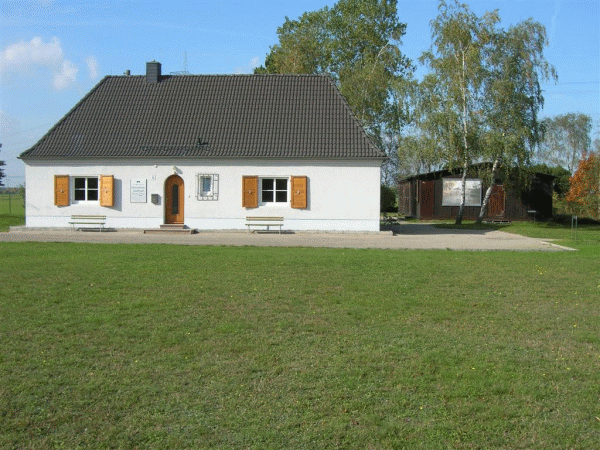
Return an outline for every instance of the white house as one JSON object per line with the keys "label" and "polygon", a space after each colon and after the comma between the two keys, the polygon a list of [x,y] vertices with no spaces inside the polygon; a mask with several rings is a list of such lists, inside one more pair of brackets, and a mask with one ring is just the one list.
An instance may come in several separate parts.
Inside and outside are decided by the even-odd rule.
{"label": "white house", "polygon": [[106,226],[113,228],[157,228],[162,224],[180,224],[197,229],[244,229],[246,216],[283,216],[285,230],[379,231],[380,168],[385,156],[370,140],[329,77],[310,75],[162,75],[160,62],[149,62],[145,76],[107,76],[38,142],[20,156],[26,166],[26,227],[67,227],[72,214],[106,215]]}

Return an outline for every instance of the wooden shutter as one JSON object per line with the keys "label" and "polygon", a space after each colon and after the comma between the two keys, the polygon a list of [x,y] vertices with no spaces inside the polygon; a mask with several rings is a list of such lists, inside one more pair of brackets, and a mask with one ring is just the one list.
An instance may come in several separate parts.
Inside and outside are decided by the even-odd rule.
{"label": "wooden shutter", "polygon": [[258,176],[243,176],[242,183],[242,187],[243,191],[242,196],[242,206],[246,208],[258,208]]}
{"label": "wooden shutter", "polygon": [[297,209],[307,209],[307,176],[291,176],[291,207]]}
{"label": "wooden shutter", "polygon": [[100,206],[110,207],[114,206],[114,177],[111,175],[107,176],[103,174],[100,178]]}
{"label": "wooden shutter", "polygon": [[70,193],[69,186],[69,175],[56,175],[54,178],[54,204],[57,206],[69,206]]}

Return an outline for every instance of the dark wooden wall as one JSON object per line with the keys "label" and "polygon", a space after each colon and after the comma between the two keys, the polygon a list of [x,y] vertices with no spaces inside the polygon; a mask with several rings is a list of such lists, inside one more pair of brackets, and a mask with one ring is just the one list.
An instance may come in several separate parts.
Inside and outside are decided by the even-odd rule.
{"label": "dark wooden wall", "polygon": [[[535,218],[548,218],[552,216],[552,180],[534,176],[528,189],[522,190],[512,185],[497,185],[494,191],[497,196],[504,190],[504,214],[496,215],[490,215],[489,207],[485,218],[497,220],[533,220],[534,214],[530,211],[536,211]],[[443,178],[424,180],[412,178],[400,182],[398,186],[399,200],[399,214],[426,220],[435,219],[441,220],[455,218],[459,210],[459,206],[442,206]],[[468,220],[475,220],[479,215],[481,207],[465,207],[464,218]],[[482,201],[488,186],[483,184],[482,191]]]}

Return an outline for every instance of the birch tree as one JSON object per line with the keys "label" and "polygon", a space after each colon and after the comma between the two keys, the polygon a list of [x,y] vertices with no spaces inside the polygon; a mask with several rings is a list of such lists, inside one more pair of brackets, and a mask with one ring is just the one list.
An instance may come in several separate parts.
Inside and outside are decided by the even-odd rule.
{"label": "birch tree", "polygon": [[[455,1],[450,4],[440,0],[438,17],[431,22],[433,43],[430,50],[422,55],[420,61],[429,67],[430,71],[419,85],[416,125],[423,137],[430,142],[435,141],[439,149],[439,158],[448,168],[459,168],[462,175],[461,201],[456,223],[462,223],[466,197],[466,180],[469,167],[474,162],[489,161],[492,167],[490,177],[493,182],[500,167],[519,166],[529,163],[533,151],[541,138],[541,125],[537,116],[544,102],[539,81],[556,77],[554,69],[544,58],[543,50],[547,43],[545,28],[537,22],[527,20],[505,30],[499,27],[500,19],[498,11],[487,12],[480,17],[473,13],[468,6]],[[491,183],[483,199],[478,222],[482,221],[485,216],[491,192]]]}
{"label": "birch tree", "polygon": [[540,147],[538,156],[541,161],[549,165],[563,167],[573,174],[577,167],[579,160],[586,158],[590,149],[591,141],[592,120],[589,115],[578,113],[568,113],[570,114],[560,115],[544,120],[544,125],[545,131],[542,143]]}
{"label": "birch tree", "polygon": [[494,28],[500,20],[497,11],[489,12],[480,17],[470,11],[469,6],[455,2],[448,4],[443,0],[439,4],[439,14],[431,23],[433,43],[429,51],[421,55],[420,62],[428,66],[431,72],[424,77],[421,88],[424,93],[421,98],[424,103],[420,107],[420,130],[431,139],[433,137],[442,144],[443,159],[447,160],[449,166],[459,166],[462,174],[462,186],[460,206],[455,224],[462,224],[466,197],[466,180],[469,166],[479,155],[479,135],[483,125],[484,95],[487,72],[486,55],[494,34]]}
{"label": "birch tree", "polygon": [[507,168],[513,166],[518,168],[530,164],[531,158],[542,139],[542,125],[539,119],[539,114],[544,102],[540,83],[549,79],[557,79],[554,67],[547,62],[543,54],[544,47],[548,45],[545,27],[539,23],[529,19],[511,27],[507,30],[495,30],[487,56],[487,78],[485,84],[485,124],[482,134],[482,154],[485,159],[492,161],[491,182],[485,194],[477,221],[481,223],[485,217],[493,183],[501,164]]}

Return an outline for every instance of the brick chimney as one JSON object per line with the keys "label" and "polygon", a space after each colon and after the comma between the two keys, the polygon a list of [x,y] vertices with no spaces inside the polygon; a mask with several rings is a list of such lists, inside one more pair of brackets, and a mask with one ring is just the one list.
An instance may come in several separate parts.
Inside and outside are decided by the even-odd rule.
{"label": "brick chimney", "polygon": [[161,77],[161,64],[155,61],[151,61],[146,63],[146,82],[149,84],[155,84],[159,82]]}

